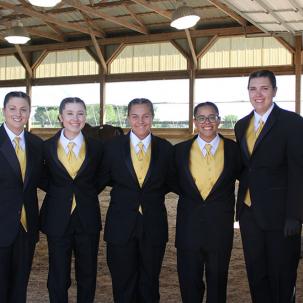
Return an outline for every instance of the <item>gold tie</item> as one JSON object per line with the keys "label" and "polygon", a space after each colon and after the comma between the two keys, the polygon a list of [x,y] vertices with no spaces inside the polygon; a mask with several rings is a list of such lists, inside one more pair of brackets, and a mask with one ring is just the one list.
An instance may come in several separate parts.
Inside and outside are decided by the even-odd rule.
{"label": "gold tie", "polygon": [[[67,157],[68,161],[71,166],[72,166],[74,162],[75,164],[76,158],[76,156],[73,150],[73,149],[76,144],[73,142],[69,142],[67,146],[68,150]],[[71,211],[72,214],[73,212],[76,207],[76,203],[75,196],[73,196],[72,206]],[[76,176],[72,176],[73,178]]]}
{"label": "gold tie", "polygon": [[137,157],[139,161],[142,161],[145,155],[144,148],[144,144],[141,142],[140,141],[137,145],[139,148],[139,150],[137,154]]}
{"label": "gold tie", "polygon": [[213,157],[212,153],[211,152],[212,145],[210,144],[205,144],[206,155],[205,156],[207,161],[209,162]]}
{"label": "gold tie", "polygon": [[[261,119],[260,118],[258,125],[258,127],[255,132],[255,138],[252,143],[251,150],[252,148],[251,153],[253,149],[256,141],[262,130],[264,126],[264,121]],[[251,198],[249,188],[246,193],[244,201],[246,205],[250,207],[251,205]]]}
{"label": "gold tie", "polygon": [[258,125],[258,127],[255,134],[256,138],[257,139],[261,132],[264,126],[264,121],[261,119],[260,118]]}
{"label": "gold tie", "polygon": [[[16,155],[18,159],[21,171],[22,177],[23,182],[25,177],[26,163],[26,156],[25,152],[20,146],[20,137],[15,137],[13,141],[14,141],[15,145],[15,149]],[[25,208],[23,203],[22,207],[20,220],[22,225],[26,232],[27,232],[27,224],[26,213]]]}

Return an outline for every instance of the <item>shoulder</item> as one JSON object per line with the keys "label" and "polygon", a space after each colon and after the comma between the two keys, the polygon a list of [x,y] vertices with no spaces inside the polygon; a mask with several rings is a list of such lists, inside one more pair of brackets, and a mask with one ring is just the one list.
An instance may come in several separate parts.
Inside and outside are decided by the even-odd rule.
{"label": "shoulder", "polygon": [[30,141],[30,142],[35,144],[38,145],[42,146],[43,145],[43,141],[42,138],[41,138],[38,136],[26,131],[26,135],[27,137]]}
{"label": "shoulder", "polygon": [[194,137],[189,139],[176,144],[174,147],[176,151],[179,151],[184,149],[190,145],[192,145],[195,140],[197,137],[198,136],[194,136]]}
{"label": "shoulder", "polygon": [[169,148],[173,147],[172,146],[172,144],[166,139],[156,136],[152,135],[152,141],[153,139],[156,143],[157,142],[158,145],[163,146]]}

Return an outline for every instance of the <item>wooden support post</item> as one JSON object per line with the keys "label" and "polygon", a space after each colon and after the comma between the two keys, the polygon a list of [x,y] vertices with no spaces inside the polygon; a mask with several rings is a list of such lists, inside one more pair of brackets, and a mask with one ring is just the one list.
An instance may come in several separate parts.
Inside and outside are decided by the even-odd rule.
{"label": "wooden support post", "polygon": [[295,109],[296,113],[300,114],[301,104],[301,80],[302,66],[301,62],[302,42],[302,37],[303,36],[299,35],[295,37],[295,53],[294,57],[295,69]]}

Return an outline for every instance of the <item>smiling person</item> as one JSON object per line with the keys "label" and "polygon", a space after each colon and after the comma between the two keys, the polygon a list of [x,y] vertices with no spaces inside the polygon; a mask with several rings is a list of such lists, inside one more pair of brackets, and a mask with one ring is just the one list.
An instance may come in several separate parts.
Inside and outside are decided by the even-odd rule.
{"label": "smiling person", "polygon": [[238,121],[235,127],[236,138],[241,151],[244,167],[240,180],[240,184],[237,202],[237,215],[239,219],[245,259],[252,301],[256,303],[289,303],[295,301],[295,289],[297,268],[300,254],[301,226],[303,215],[303,149],[302,145],[303,129],[303,119],[295,113],[281,109],[272,101],[277,92],[276,79],[274,74],[267,70],[261,70],[252,73],[249,77],[248,84],[248,90],[250,101],[254,109],[249,115]]}
{"label": "smiling person", "polygon": [[71,269],[72,253],[74,253],[75,261],[75,272],[77,284],[77,303],[90,303],[94,301],[96,283],[97,259],[99,240],[99,235],[101,228],[101,220],[96,181],[103,150],[101,143],[83,135],[81,131],[85,124],[86,118],[86,107],[84,101],[76,97],[62,99],[59,109],[59,118],[63,127],[56,135],[45,142],[44,150],[48,181],[45,198],[41,210],[41,231],[47,235],[49,258],[48,291],[51,303],[68,303],[68,292],[71,282]]}
{"label": "smiling person", "polygon": [[205,291],[205,285],[203,278],[205,272],[207,288],[207,303],[226,303],[226,291],[229,263],[232,249],[235,197],[234,192],[236,178],[240,171],[241,165],[238,147],[236,143],[218,134],[218,129],[220,122],[219,110],[213,102],[205,102],[197,105],[194,109],[194,122],[198,135],[187,141],[175,145],[175,164],[179,188],[179,198],[177,212],[176,234],[177,262],[178,273],[182,299],[183,303],[202,303]]}
{"label": "smiling person", "polygon": [[149,99],[133,99],[128,105],[128,119],[131,129],[127,135],[117,137],[106,146],[100,182],[112,186],[110,203],[106,219],[104,238],[107,243],[107,261],[112,279],[114,302],[122,303],[154,303],[159,302],[159,276],[168,236],[167,214],[164,202],[168,189],[167,185],[170,161],[172,156],[172,147],[170,143],[151,134],[151,130],[154,113],[153,105]]}
{"label": "smiling person", "polygon": [[43,143],[41,139],[27,132],[24,128],[28,121],[30,114],[30,98],[27,94],[18,91],[14,91],[7,94],[4,99],[3,110],[4,122],[0,128],[0,188],[1,192],[0,199],[0,302],[7,303],[25,303],[27,287],[36,243],[38,239],[39,226],[38,221],[39,215],[37,193],[37,187],[41,176],[43,164]]}

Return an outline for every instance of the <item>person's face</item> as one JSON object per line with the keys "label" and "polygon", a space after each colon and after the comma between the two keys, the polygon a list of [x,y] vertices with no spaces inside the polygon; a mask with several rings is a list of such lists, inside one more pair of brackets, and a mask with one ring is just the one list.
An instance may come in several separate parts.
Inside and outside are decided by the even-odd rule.
{"label": "person's face", "polygon": [[84,106],[80,103],[67,103],[64,108],[62,112],[63,113],[59,115],[59,118],[64,128],[64,134],[66,138],[71,139],[75,138],[80,132],[83,127],[84,127],[86,120],[86,112]]}
{"label": "person's face", "polygon": [[[220,123],[220,119],[217,114],[213,107],[209,106],[203,106],[198,108],[197,113],[194,119],[194,123],[199,135],[203,140],[207,142],[211,142],[216,136],[218,132],[218,128]],[[200,122],[204,120],[206,121],[202,122]]]}
{"label": "person's face", "polygon": [[25,99],[21,97],[13,97],[11,98],[10,98],[3,110],[4,119],[7,126],[14,134],[19,135],[23,130],[29,119],[30,113],[30,108],[29,104],[26,99]]}
{"label": "person's face", "polygon": [[262,115],[266,113],[266,112],[271,106],[273,102],[273,98],[275,97],[277,90],[277,88],[273,88],[269,78],[267,77],[257,77],[259,78],[254,78],[250,80],[249,86],[248,88],[250,101],[256,112],[260,115]]}
{"label": "person's face", "polygon": [[148,136],[151,131],[152,124],[153,118],[150,108],[147,104],[136,104],[131,107],[128,118],[129,123],[131,128],[133,132],[138,138],[142,140],[147,136]]}

